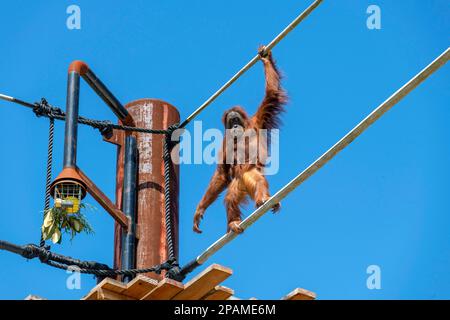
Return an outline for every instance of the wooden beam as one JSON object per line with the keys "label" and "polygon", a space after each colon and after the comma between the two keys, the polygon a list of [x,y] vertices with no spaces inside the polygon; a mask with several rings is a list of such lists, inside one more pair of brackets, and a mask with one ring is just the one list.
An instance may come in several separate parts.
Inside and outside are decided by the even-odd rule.
{"label": "wooden beam", "polygon": [[315,300],[316,298],[316,294],[313,292],[301,288],[297,288],[291,292],[281,299],[284,300]]}
{"label": "wooden beam", "polygon": [[122,293],[128,296],[137,299],[141,299],[156,287],[157,287],[158,283],[157,281],[148,277],[141,275],[139,275],[127,284],[126,290]]}
{"label": "wooden beam", "polygon": [[119,293],[104,289],[98,289],[97,292],[97,299],[95,300],[134,300],[134,299],[125,295]]}
{"label": "wooden beam", "polygon": [[202,299],[203,300],[226,300],[234,294],[234,290],[224,286],[216,286],[215,288],[205,295]]}
{"label": "wooden beam", "polygon": [[227,278],[232,274],[232,270],[228,268],[215,264],[213,264],[201,273],[195,277],[185,285],[185,289],[173,298],[173,300],[199,300]]}
{"label": "wooden beam", "polygon": [[182,291],[184,288],[183,284],[179,282],[166,278],[159,282],[155,288],[142,298],[140,300],[169,300]]}
{"label": "wooden beam", "polygon": [[109,292],[111,292],[120,294],[127,289],[126,285],[121,282],[118,281],[110,278],[106,278],[103,280],[88,293],[82,300],[97,300],[99,295],[98,296],[98,291],[101,290],[106,290]]}

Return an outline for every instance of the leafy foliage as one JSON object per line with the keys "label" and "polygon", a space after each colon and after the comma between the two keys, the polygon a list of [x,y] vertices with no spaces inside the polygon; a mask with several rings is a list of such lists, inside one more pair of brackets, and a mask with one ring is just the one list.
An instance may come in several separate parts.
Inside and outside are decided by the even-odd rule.
{"label": "leafy foliage", "polygon": [[93,208],[85,204],[80,204],[80,210],[74,213],[68,213],[66,209],[54,207],[45,211],[44,221],[42,227],[42,232],[44,240],[48,240],[51,239],[53,243],[57,243],[60,244],[62,240],[62,233],[69,234],[71,235],[71,240],[78,234],[82,232],[89,234],[95,233],[82,211],[88,208]]}

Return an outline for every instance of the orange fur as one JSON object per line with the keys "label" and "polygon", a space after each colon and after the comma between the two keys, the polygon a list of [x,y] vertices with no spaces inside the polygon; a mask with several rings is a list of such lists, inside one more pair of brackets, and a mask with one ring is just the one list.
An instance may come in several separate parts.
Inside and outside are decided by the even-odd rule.
{"label": "orange fur", "polygon": [[[244,203],[248,195],[258,207],[270,198],[269,185],[263,173],[264,168],[263,159],[267,154],[267,150],[258,150],[257,161],[252,163],[248,159],[249,145],[258,146],[258,135],[248,139],[245,144],[245,163],[238,163],[237,159],[233,157],[233,163],[226,163],[227,155],[231,151],[236,158],[237,143],[233,141],[228,141],[224,138],[221,157],[217,168],[211,180],[207,190],[200,202],[195,213],[193,231],[200,233],[199,225],[205,211],[227,187],[228,189],[224,199],[227,213],[227,232],[232,231],[238,233],[243,232],[239,225],[242,219],[240,205]],[[227,114],[232,111],[238,112],[244,120],[244,126],[246,130],[251,129],[257,131],[264,128],[270,130],[280,127],[280,115],[283,111],[287,98],[285,93],[280,84],[280,75],[270,52],[266,56],[261,58],[264,66],[266,85],[265,96],[255,115],[250,118],[242,107],[237,106],[225,112],[223,120],[225,126]],[[279,208],[279,204],[272,209],[276,212]]]}

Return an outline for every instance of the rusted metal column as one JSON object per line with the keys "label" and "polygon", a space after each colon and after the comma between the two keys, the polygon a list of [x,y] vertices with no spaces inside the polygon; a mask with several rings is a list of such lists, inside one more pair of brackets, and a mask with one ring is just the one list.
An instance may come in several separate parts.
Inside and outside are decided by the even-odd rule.
{"label": "rusted metal column", "polygon": [[[163,157],[164,135],[136,133],[138,152],[137,210],[136,251],[136,268],[144,268],[159,264],[167,260],[164,201],[164,166]],[[180,118],[177,109],[168,103],[155,99],[141,99],[130,103],[125,106],[137,127],[156,129],[166,129],[171,125],[179,122]],[[171,195],[172,203],[172,215],[175,251],[178,259],[178,205],[179,183],[179,165],[172,165],[172,191]],[[117,168],[117,196],[121,193],[123,178],[123,151],[123,137],[117,136],[116,144],[122,145],[119,149]],[[121,228],[116,225],[115,232],[115,252],[114,256],[115,266],[121,266],[120,256],[121,248]],[[152,273],[146,275],[158,280],[162,279],[163,275],[158,276]],[[122,201],[121,196],[116,204],[120,205]]]}

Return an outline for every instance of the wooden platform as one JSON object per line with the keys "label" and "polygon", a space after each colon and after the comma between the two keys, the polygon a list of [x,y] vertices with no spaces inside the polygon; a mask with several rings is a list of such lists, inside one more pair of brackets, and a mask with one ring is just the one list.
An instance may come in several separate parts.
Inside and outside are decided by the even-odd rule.
{"label": "wooden platform", "polygon": [[[228,268],[215,264],[213,264],[206,269],[191,280],[185,284],[169,279],[165,279],[159,282],[153,279],[140,275],[127,284],[108,278],[105,279],[89,292],[82,300],[228,300],[236,300],[233,290],[219,284],[232,275],[232,270]],[[304,289],[298,288],[293,291],[281,299],[286,300],[315,300],[316,294]]]}

